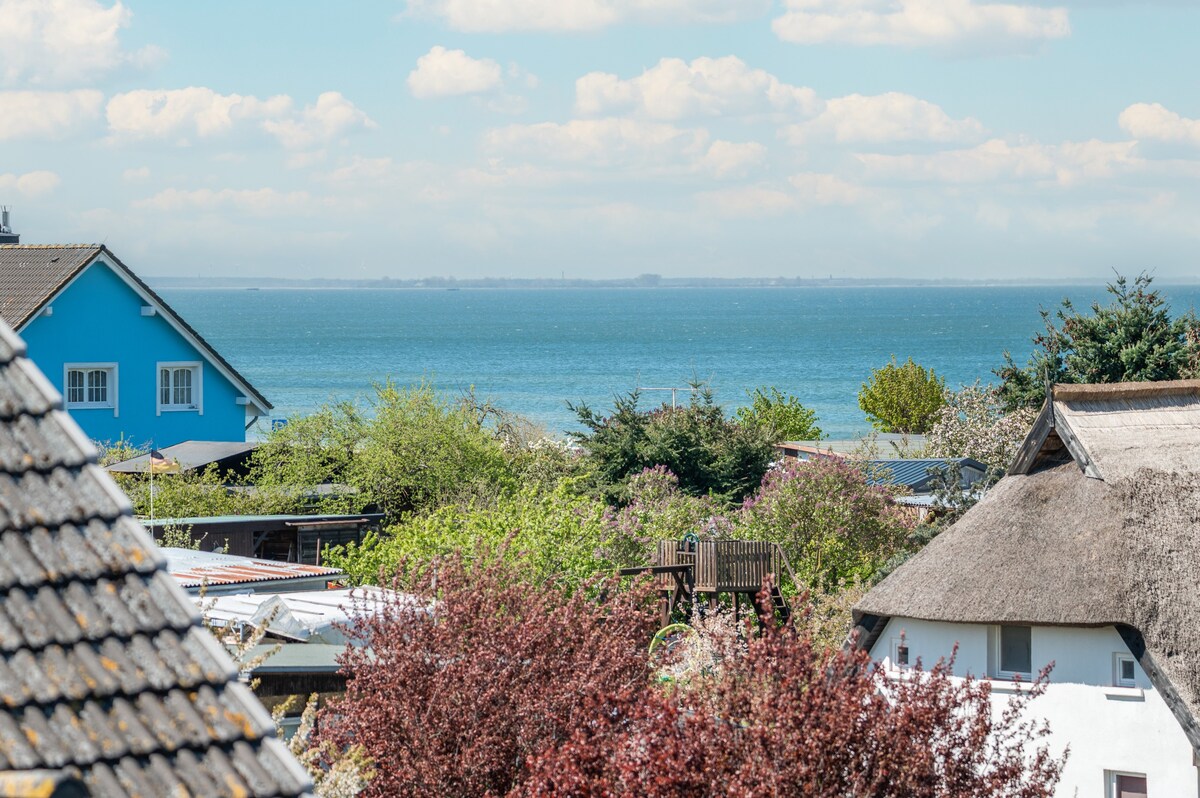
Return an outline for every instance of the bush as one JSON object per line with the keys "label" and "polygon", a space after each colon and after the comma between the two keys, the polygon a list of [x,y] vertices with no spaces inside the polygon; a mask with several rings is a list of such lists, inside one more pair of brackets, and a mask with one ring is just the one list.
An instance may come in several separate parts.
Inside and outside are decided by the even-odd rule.
{"label": "bush", "polygon": [[724,674],[708,692],[682,691],[667,694],[644,690],[616,704],[592,700],[591,721],[532,760],[530,777],[514,794],[530,797],[639,795],[648,798],[758,797],[773,796],[912,798],[972,797],[1050,798],[1058,781],[1063,761],[1052,758],[1043,742],[1048,730],[1018,717],[1031,700],[1045,689],[1045,673],[1033,689],[1011,698],[1008,713],[996,720],[991,713],[990,684],[952,678],[950,662],[940,662],[927,672],[903,681],[889,681],[874,669],[864,652],[839,651],[829,659],[803,636],[775,628],[750,644],[746,656],[725,664]]}
{"label": "bush", "polygon": [[771,431],[762,427],[742,425],[727,419],[709,390],[695,395],[689,405],[675,408],[665,405],[648,412],[638,411],[639,395],[637,391],[616,399],[613,414],[599,417],[587,405],[571,406],[588,432],[574,434],[599,480],[601,494],[612,501],[620,498],[625,481],[648,468],[663,466],[677,476],[681,490],[694,495],[711,495],[722,503],[739,501],[757,486],[774,454],[774,441]]}
{"label": "bush", "polygon": [[471,568],[459,554],[437,562],[413,588],[423,602],[392,601],[383,613],[357,619],[353,631],[369,648],[349,648],[341,663],[348,678],[346,693],[325,711],[322,738],[338,746],[361,745],[377,771],[363,795],[425,797],[506,795],[525,779],[527,759],[568,738],[576,729],[598,721],[633,693],[644,693],[650,674],[644,648],[654,629],[655,614],[644,593],[626,593],[604,605],[592,603],[580,591],[571,596],[542,584],[525,582],[503,555],[484,554],[485,568]]}
{"label": "bush", "polygon": [[915,524],[914,518],[895,504],[896,488],[888,485],[870,485],[865,468],[854,462],[832,457],[802,462],[788,460],[767,474],[758,493],[746,501],[736,519],[738,537],[779,543],[788,557],[799,583],[797,588],[816,587],[826,591],[847,580],[869,580],[876,569],[904,547]]}
{"label": "bush", "polygon": [[816,412],[807,408],[793,396],[783,394],[775,387],[760,387],[747,394],[752,404],[748,407],[740,407],[736,412],[736,420],[743,425],[765,428],[769,430],[774,441],[817,440],[824,436],[818,424]]}
{"label": "bush", "polygon": [[579,496],[565,483],[551,492],[534,487],[499,497],[493,502],[442,506],[422,514],[413,514],[387,529],[385,536],[369,535],[362,544],[328,550],[322,562],[343,569],[355,583],[378,583],[381,573],[388,577],[400,570],[404,581],[419,578],[423,569],[441,557],[460,552],[473,552],[479,547],[492,554],[502,553],[510,567],[534,583],[555,584],[571,590],[615,567],[603,554],[609,531],[603,522],[606,507],[595,499]]}

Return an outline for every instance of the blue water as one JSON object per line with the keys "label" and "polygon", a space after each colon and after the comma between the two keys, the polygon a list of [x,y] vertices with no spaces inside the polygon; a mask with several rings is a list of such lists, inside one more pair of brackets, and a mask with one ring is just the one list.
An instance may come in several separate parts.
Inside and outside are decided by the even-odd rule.
{"label": "blue water", "polygon": [[[365,396],[373,383],[389,377],[402,385],[426,379],[451,395],[474,388],[477,396],[537,421],[553,433],[579,429],[565,403],[585,401],[597,409],[611,408],[612,397],[638,386],[684,386],[693,378],[706,381],[729,410],[746,402],[746,391],[760,385],[774,385],[815,409],[826,436],[849,437],[869,429],[857,405],[857,391],[870,372],[894,355],[934,368],[952,386],[990,378],[1007,348],[1024,361],[1030,350],[1030,336],[1041,328],[1038,307],[1054,307],[1067,295],[1081,308],[1105,295],[1100,286],[942,288],[708,288],[504,290],[165,290],[163,296],[275,405],[274,416],[295,417],[328,402]],[[1160,287],[1175,310],[1182,311],[1200,302],[1200,287]],[[670,393],[646,393],[644,407],[670,400]]]}

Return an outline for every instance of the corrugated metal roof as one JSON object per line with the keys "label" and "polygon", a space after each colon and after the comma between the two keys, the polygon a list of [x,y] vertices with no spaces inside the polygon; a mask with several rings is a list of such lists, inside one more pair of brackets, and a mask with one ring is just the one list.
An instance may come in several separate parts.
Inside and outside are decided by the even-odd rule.
{"label": "corrugated metal roof", "polygon": [[164,568],[165,560],[130,513],[129,501],[94,461],[96,452],[73,421],[57,408],[61,398],[25,355],[24,344],[0,322],[0,772],[45,769],[76,771],[95,798],[128,798],[135,795],[298,796],[310,787],[309,777],[274,735],[273,721],[248,689],[235,681],[236,669],[222,647],[200,626],[199,614]]}
{"label": "corrugated metal roof", "polygon": [[891,484],[902,485],[918,492],[928,488],[935,472],[944,471],[951,465],[957,463],[962,468],[961,479],[964,487],[968,487],[987,471],[986,465],[970,458],[915,458],[911,459],[878,459],[868,460],[871,481],[875,484]]}
{"label": "corrugated metal roof", "polygon": [[177,548],[163,548],[167,560],[166,569],[184,588],[194,588],[206,583],[211,586],[222,585],[244,585],[251,589],[255,584],[305,579],[316,580],[334,579],[344,573],[339,569],[312,565],[257,559],[219,553]]}
{"label": "corrugated metal roof", "polygon": [[20,329],[68,283],[101,255],[142,290],[165,316],[193,339],[197,347],[221,370],[226,371],[236,385],[265,410],[273,409],[273,405],[260,393],[193,328],[140,278],[103,245],[0,245],[0,316],[16,329]]}

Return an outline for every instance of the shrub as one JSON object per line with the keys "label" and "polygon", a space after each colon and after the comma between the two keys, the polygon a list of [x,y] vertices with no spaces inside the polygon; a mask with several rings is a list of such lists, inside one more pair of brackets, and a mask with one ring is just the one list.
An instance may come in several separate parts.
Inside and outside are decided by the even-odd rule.
{"label": "shrub", "polygon": [[910,358],[903,364],[897,365],[894,355],[890,363],[881,368],[873,370],[868,381],[861,386],[858,399],[860,408],[864,411],[874,427],[883,432],[911,434],[921,434],[928,430],[945,401],[944,379],[937,376],[935,372],[916,363]]}

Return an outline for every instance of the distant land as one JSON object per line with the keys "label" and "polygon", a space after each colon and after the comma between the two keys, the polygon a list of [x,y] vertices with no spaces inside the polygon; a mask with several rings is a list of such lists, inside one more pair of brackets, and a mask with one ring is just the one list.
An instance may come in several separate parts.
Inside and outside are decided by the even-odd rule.
{"label": "distant land", "polygon": [[[212,277],[151,276],[147,280],[154,286],[166,289],[426,289],[443,290],[466,289],[567,289],[590,288],[747,288],[780,287],[955,287],[1065,285],[1100,285],[1112,278],[988,279],[842,278],[759,277],[755,278],[664,277],[656,274],[644,274],[637,277],[616,279],[482,278],[427,277],[410,279],[387,278],[373,279],[241,277],[234,276]],[[1200,281],[1193,277],[1159,278],[1162,284],[1189,285]]]}

